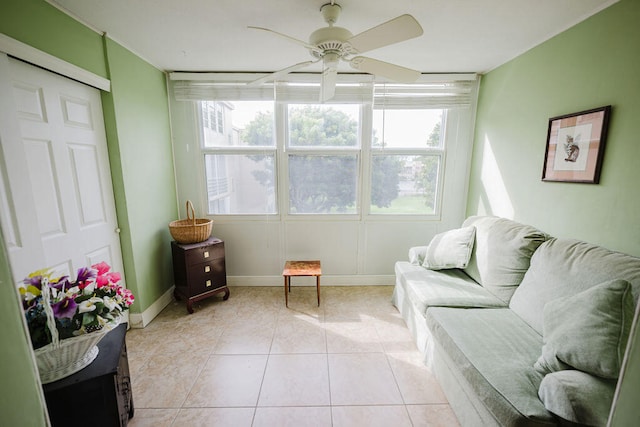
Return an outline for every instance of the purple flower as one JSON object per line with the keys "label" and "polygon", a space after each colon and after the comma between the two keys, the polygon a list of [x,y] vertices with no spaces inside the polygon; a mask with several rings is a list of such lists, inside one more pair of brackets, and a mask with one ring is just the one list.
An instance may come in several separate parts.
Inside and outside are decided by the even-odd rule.
{"label": "purple flower", "polygon": [[50,287],[54,288],[60,291],[65,290],[72,286],[73,285],[69,283],[69,278],[68,276],[64,276],[60,278],[54,283],[50,283]]}
{"label": "purple flower", "polygon": [[40,275],[36,275],[38,276],[28,277],[23,280],[23,283],[28,286],[30,285],[36,287],[37,289],[41,289],[41,284],[42,276]]}
{"label": "purple flower", "polygon": [[77,304],[73,298],[65,297],[64,299],[56,303],[52,304],[53,313],[56,318],[71,318],[76,314]]}
{"label": "purple flower", "polygon": [[[96,277],[96,271],[90,268],[86,267],[81,267],[83,268],[78,269],[76,283],[80,285],[81,284],[85,284],[88,280],[93,279]],[[81,286],[82,289],[85,286]]]}

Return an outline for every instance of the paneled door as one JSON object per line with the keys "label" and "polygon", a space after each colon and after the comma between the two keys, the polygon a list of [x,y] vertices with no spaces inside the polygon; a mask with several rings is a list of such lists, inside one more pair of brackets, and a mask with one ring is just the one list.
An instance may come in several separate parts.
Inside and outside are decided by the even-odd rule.
{"label": "paneled door", "polygon": [[74,276],[78,268],[104,261],[111,265],[114,271],[124,272],[115,209],[100,94],[98,90],[0,54],[0,166],[0,219],[15,281],[19,283],[29,272],[45,267],[52,268],[56,273]]}

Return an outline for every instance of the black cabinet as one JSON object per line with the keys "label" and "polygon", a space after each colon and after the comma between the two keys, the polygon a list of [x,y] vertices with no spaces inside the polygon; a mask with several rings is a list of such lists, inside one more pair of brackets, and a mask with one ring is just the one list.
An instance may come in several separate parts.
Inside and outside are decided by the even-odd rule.
{"label": "black cabinet", "polygon": [[180,244],[174,241],[172,243],[172,251],[175,287],[174,295],[176,299],[186,299],[188,312],[193,313],[192,303],[224,291],[224,300],[228,299],[229,295],[226,278],[224,242],[218,238],[212,237],[203,242],[192,244]]}
{"label": "black cabinet", "polygon": [[134,411],[125,338],[127,323],[120,325],[106,335],[98,344],[99,352],[96,358],[91,364],[74,374],[54,382],[43,385],[47,408],[52,426],[71,427],[75,426],[82,427],[89,425],[96,427],[101,426],[107,427],[126,426]]}

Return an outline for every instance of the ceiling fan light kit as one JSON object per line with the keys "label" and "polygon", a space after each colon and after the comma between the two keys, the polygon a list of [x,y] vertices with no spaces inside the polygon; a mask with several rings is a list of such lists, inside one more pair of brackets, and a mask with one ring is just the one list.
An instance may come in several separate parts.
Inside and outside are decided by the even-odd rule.
{"label": "ceiling fan light kit", "polygon": [[256,85],[275,80],[287,74],[315,63],[321,60],[323,64],[320,95],[320,102],[328,101],[334,96],[337,79],[337,67],[341,60],[349,63],[351,67],[362,72],[383,77],[396,82],[407,83],[416,81],[420,76],[420,71],[415,70],[371,58],[355,55],[417,37],[423,34],[423,30],[419,23],[411,15],[405,14],[355,35],[345,28],[334,26],[338,19],[342,9],[339,4],[332,2],[323,5],[320,10],[328,26],[319,29],[311,33],[308,43],[267,28],[250,26],[249,28],[270,32],[302,46],[308,49],[315,60],[302,62],[275,72],[247,84]]}

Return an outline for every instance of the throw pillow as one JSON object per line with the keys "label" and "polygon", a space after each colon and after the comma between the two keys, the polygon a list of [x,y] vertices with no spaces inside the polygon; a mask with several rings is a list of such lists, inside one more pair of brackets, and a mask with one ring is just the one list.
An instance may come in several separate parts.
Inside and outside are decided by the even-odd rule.
{"label": "throw pillow", "polygon": [[410,248],[408,254],[409,258],[409,262],[414,265],[418,265],[418,266],[423,264],[425,255],[427,250],[427,246],[417,246]]}
{"label": "throw pillow", "polygon": [[574,295],[553,300],[545,305],[543,311],[543,341],[542,354],[533,367],[542,374],[573,368],[605,378],[615,379],[619,375],[634,314],[634,301],[630,283],[624,280],[611,280]]}
{"label": "throw pillow", "polygon": [[538,395],[547,410],[564,419],[581,425],[598,426],[606,426],[615,391],[616,381],[604,379],[576,370],[567,370],[546,375],[540,385]]}
{"label": "throw pillow", "polygon": [[464,269],[465,273],[490,292],[508,304],[512,296],[522,281],[529,268],[531,257],[537,249],[548,237],[545,233],[531,226],[503,218],[483,216],[472,216],[463,222],[462,227],[475,225],[476,229],[475,245],[468,266]]}
{"label": "throw pillow", "polygon": [[434,270],[457,268],[464,268],[468,265],[471,255],[475,239],[475,226],[468,227],[457,229],[438,234],[432,239],[427,249],[424,261],[423,266],[429,269]]}

